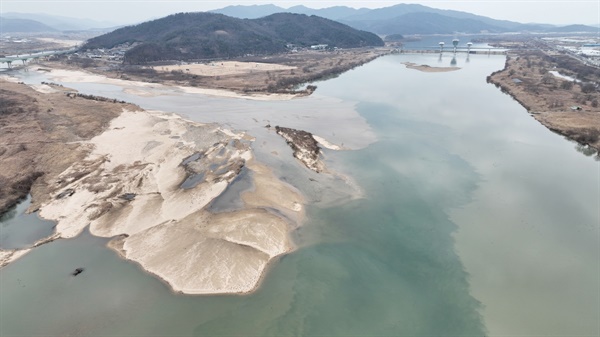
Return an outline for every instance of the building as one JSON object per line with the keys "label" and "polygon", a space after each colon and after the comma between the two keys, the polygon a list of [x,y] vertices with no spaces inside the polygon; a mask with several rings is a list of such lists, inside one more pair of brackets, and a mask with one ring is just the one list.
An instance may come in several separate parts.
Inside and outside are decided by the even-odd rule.
{"label": "building", "polygon": [[313,45],[309,47],[313,50],[324,50],[328,48],[328,44],[319,44],[317,45]]}

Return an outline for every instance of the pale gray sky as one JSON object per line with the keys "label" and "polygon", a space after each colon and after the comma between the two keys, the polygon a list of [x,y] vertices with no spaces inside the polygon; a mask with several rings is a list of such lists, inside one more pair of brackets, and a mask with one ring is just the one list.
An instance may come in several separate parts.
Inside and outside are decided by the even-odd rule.
{"label": "pale gray sky", "polygon": [[242,1],[180,0],[23,0],[0,0],[0,13],[11,12],[42,13],[115,22],[121,24],[141,22],[151,18],[156,18],[179,12],[202,11],[220,8],[231,5],[273,4],[286,8],[301,4],[313,8],[320,8],[334,6],[340,6],[376,8],[389,6],[400,3],[416,3],[435,8],[464,11],[497,19],[501,19],[527,23],[574,24],[600,24],[600,0],[477,0],[442,0],[420,1],[416,0],[396,1],[356,1],[278,0],[268,1],[252,0]]}

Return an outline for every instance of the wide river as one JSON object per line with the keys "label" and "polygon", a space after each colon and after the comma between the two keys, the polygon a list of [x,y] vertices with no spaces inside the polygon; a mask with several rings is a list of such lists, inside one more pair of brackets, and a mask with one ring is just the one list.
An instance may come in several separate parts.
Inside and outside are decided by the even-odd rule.
{"label": "wide river", "polygon": [[[258,137],[254,145],[258,158],[269,163],[269,153],[289,154],[282,139],[262,127],[268,124],[302,128],[357,150],[325,152],[327,166],[350,176],[363,191],[364,198],[320,202],[308,207],[308,221],[291,234],[299,249],[273,263],[259,290],[250,295],[189,296],[173,293],[167,285],[105,247],[107,241],[85,233],[74,239],[56,241],[42,246],[0,271],[0,336],[67,335],[98,336],[558,336],[598,336],[600,332],[600,172],[598,160],[582,148],[541,126],[516,102],[486,81],[486,76],[504,66],[503,56],[456,55],[457,72],[427,73],[405,68],[403,62],[450,67],[452,55],[388,55],[333,79],[318,83],[318,90],[311,97],[289,101],[261,102],[184,94],[141,97],[125,93],[117,86],[88,83],[63,83],[84,92],[125,99],[148,109],[176,112],[196,121],[222,123]],[[308,194],[326,193],[310,186],[316,182],[298,178],[301,165],[278,166],[272,161],[276,173]],[[32,71],[18,75],[23,81],[38,84],[48,76]],[[16,221],[4,218],[0,227],[13,228]],[[80,265],[86,270],[76,278],[69,274]],[[15,211],[18,220],[24,206]]]}

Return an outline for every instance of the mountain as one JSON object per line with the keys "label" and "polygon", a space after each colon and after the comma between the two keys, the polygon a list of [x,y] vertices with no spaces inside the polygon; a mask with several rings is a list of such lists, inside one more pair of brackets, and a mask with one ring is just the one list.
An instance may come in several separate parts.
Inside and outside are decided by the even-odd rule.
{"label": "mountain", "polygon": [[373,32],[381,35],[396,34],[452,34],[457,32],[464,33],[479,33],[483,31],[500,33],[509,32],[569,32],[573,31],[592,32],[593,27],[580,25],[563,27],[543,24],[526,24],[505,20],[499,20],[479,15],[453,10],[443,10],[416,4],[399,4],[391,6],[375,9],[362,8],[358,9],[342,6],[338,6],[320,9],[313,9],[303,6],[296,6],[286,9],[272,5],[252,6],[231,6],[214,12],[226,12],[233,16],[242,18],[249,17],[259,17],[272,14],[276,11],[296,13],[319,16],[338,21],[354,28]]}
{"label": "mountain", "polygon": [[348,48],[368,46],[380,46],[385,43],[375,34],[357,30],[340,23],[320,17],[286,13],[279,13],[256,19],[239,19],[216,13],[200,13],[182,13],[128,27],[121,28],[109,33],[88,40],[82,49],[111,48],[124,43],[138,44],[125,53],[125,62],[135,64],[163,60],[186,60],[237,57],[247,54],[272,54],[286,51],[286,45],[308,46],[325,43],[331,47]]}
{"label": "mountain", "polygon": [[300,5],[291,7],[287,9],[270,4],[268,5],[242,5],[228,6],[221,9],[213,10],[208,12],[222,14],[238,18],[256,19],[277,13],[285,13],[304,14],[309,16],[314,15],[333,20],[338,20],[350,16],[368,12],[370,10],[366,8],[356,9],[344,6],[337,6],[321,9],[313,9]]}
{"label": "mountain", "polygon": [[584,25],[567,25],[569,26],[558,27],[554,27],[550,29],[548,29],[548,31],[555,32],[570,33],[577,32],[581,32],[594,33],[599,31],[599,28],[597,27],[588,26]]}
{"label": "mountain", "polygon": [[480,21],[471,19],[460,19],[433,13],[416,12],[406,14],[395,18],[379,21],[359,21],[352,23],[355,28],[362,29],[385,35],[392,34],[446,34],[455,32],[470,33],[479,33],[483,31],[494,33],[504,32],[506,29],[484,23]]}
{"label": "mountain", "polygon": [[211,13],[222,14],[228,16],[245,19],[254,19],[263,17],[277,13],[290,12],[284,8],[280,7],[270,4],[266,5],[235,5],[224,7],[225,8],[209,11]]}
{"label": "mountain", "polygon": [[422,12],[435,12],[440,10],[417,4],[399,4],[391,6],[382,8],[372,9],[366,12],[362,13],[358,13],[344,18],[344,21],[381,21],[386,20],[393,19],[398,17],[409,13]]}
{"label": "mountain", "polygon": [[319,44],[327,44],[331,47],[348,48],[371,46],[382,46],[383,42],[378,36],[372,33],[357,30],[335,21],[320,17],[301,14],[283,13],[277,13],[269,16],[254,20],[256,24],[276,34],[279,39],[286,42],[302,46],[309,46]]}
{"label": "mountain", "polygon": [[[445,25],[437,24],[435,31],[436,34],[447,34],[455,32],[476,33],[481,31],[502,32],[537,31],[541,32],[546,31],[544,25],[526,24],[505,20],[498,20],[483,16],[460,11],[450,10],[443,10],[415,4],[400,4],[392,6],[378,9],[374,9],[366,13],[345,18],[341,21],[355,28],[366,29],[373,32],[377,28],[369,28],[373,25],[377,26],[380,34],[403,33],[408,34],[408,31],[399,32],[381,29],[381,27],[392,27],[396,24],[405,19],[414,17],[414,13],[425,13],[434,14],[431,18],[421,14],[420,18],[426,18],[429,20],[438,19],[442,17],[448,18]],[[466,20],[469,22],[462,25],[455,25],[458,20]],[[431,34],[432,29],[428,29],[429,33],[423,32],[419,34]]]}
{"label": "mountain", "polygon": [[21,19],[13,19],[4,17],[0,17],[0,31],[3,33],[13,33],[17,32],[24,33],[50,32],[55,32],[55,29],[35,20]]}
{"label": "mountain", "polygon": [[348,17],[352,16],[366,13],[370,11],[370,9],[364,8],[357,9],[349,7],[343,6],[337,6],[320,9],[313,9],[300,5],[288,8],[286,12],[294,13],[310,15],[314,15],[326,18],[333,20],[339,20]]}
{"label": "mountain", "polygon": [[55,30],[61,31],[74,30],[79,30],[100,29],[118,26],[117,23],[105,21],[98,21],[90,19],[78,18],[36,13],[22,13],[11,12],[2,14],[3,18],[18,19],[34,20],[53,28]]}

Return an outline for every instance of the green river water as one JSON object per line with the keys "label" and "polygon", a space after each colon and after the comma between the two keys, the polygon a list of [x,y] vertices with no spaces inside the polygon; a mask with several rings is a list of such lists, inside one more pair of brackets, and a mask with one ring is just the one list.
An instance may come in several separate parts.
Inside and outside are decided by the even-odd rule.
{"label": "green river water", "polygon": [[[376,140],[356,151],[325,151],[327,165],[353,178],[363,191],[363,198],[326,205],[309,205],[307,222],[291,234],[300,249],[277,260],[272,265],[259,289],[251,295],[188,296],[172,293],[167,285],[105,247],[108,240],[85,233],[74,239],[60,240],[42,246],[0,271],[0,336],[391,336],[599,336],[600,330],[599,162],[593,155],[537,123],[520,105],[484,80],[488,74],[503,67],[504,56],[457,55],[458,72],[426,73],[405,68],[401,61],[449,67],[451,55],[389,55],[319,85],[314,97],[286,102],[251,102],[198,97],[131,98],[112,87],[81,83],[77,89],[133,101],[143,107],[182,113],[191,119],[224,122],[240,129],[244,119],[231,117],[240,111],[278,110],[271,118],[284,120],[293,109],[312,109],[326,116],[330,111],[321,109],[319,102],[334,98],[340,105],[353,107],[367,122]],[[324,137],[343,132],[344,125],[320,127]],[[261,138],[260,126],[249,126],[245,129]],[[22,80],[40,83],[38,77],[25,73]],[[80,265],[86,270],[76,278],[69,274]],[[194,99],[211,109],[193,105]]]}

